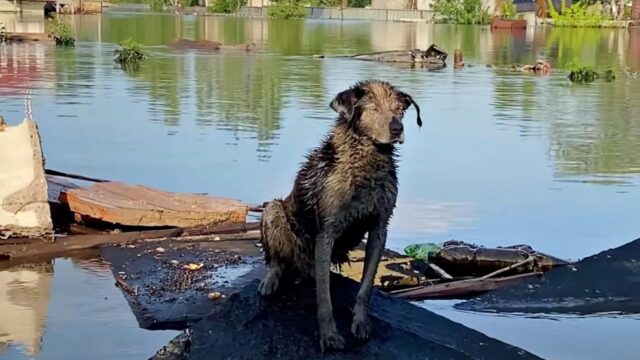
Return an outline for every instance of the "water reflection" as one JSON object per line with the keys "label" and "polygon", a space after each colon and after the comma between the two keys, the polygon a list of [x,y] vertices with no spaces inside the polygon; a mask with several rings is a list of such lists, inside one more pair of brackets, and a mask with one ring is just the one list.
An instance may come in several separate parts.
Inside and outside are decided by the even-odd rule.
{"label": "water reflection", "polygon": [[120,290],[114,284],[109,265],[93,251],[70,259],[62,259],[30,265],[23,265],[0,271],[0,347],[0,358],[15,359],[37,358],[42,359],[112,359],[116,353],[118,359],[135,359],[148,358],[175,335],[175,331],[157,331],[151,332],[140,329],[137,322]]}
{"label": "water reflection", "polygon": [[50,299],[53,276],[53,264],[49,262],[43,264],[25,265],[5,271],[0,271],[0,323],[0,355],[2,348],[11,345],[20,347],[28,356],[33,358],[37,357],[40,351],[40,344],[44,331],[46,320],[48,304]]}
{"label": "water reflection", "polygon": [[[634,34],[626,30],[532,28],[520,33],[493,31],[483,27],[360,21],[276,20],[185,16],[166,14],[106,13],[101,16],[77,16],[72,18],[80,39],[74,50],[42,45],[1,46],[1,75],[7,86],[1,87],[0,110],[10,120],[24,111],[24,76],[32,77],[34,116],[38,119],[49,167],[148,185],[174,191],[205,192],[257,203],[286,194],[304,153],[319,142],[335,115],[327,105],[335,94],[359,79],[378,78],[392,82],[412,94],[424,110],[425,127],[417,132],[412,109],[407,115],[407,141],[401,148],[399,215],[391,223],[397,228],[395,245],[413,241],[440,241],[450,236],[479,243],[528,242],[558,256],[575,257],[576,227],[589,234],[588,246],[580,246],[581,256],[602,248],[602,241],[626,241],[638,233],[628,218],[633,210],[612,194],[624,192],[627,205],[640,195],[636,187],[640,170],[638,94],[640,82],[621,73],[616,81],[580,86],[569,84],[565,72],[558,71],[545,78],[485,67],[486,63],[504,67],[545,59],[556,69],[573,62],[623,70],[634,66]],[[467,65],[462,71],[401,68],[340,58],[314,59],[313,54],[337,55],[425,47],[433,42],[450,51],[462,49]],[[153,56],[135,73],[124,72],[112,61],[116,43],[130,37],[147,45]],[[177,38],[217,41],[227,44],[256,43],[261,51],[222,53],[170,49],[167,45]],[[618,209],[608,214],[592,214],[595,208]],[[465,204],[441,208],[429,208],[434,204]],[[584,219],[594,216],[601,220],[584,225]],[[619,225],[617,233],[609,231],[612,221]]]}

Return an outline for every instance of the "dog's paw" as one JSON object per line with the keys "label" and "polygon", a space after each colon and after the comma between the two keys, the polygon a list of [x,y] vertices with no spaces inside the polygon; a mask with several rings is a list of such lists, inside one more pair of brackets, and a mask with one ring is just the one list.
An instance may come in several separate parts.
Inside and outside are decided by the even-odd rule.
{"label": "dog's paw", "polygon": [[320,337],[320,348],[323,353],[329,350],[343,350],[345,346],[345,341],[343,337],[335,330],[327,332],[322,332],[321,330]]}
{"label": "dog's paw", "polygon": [[372,325],[369,317],[365,315],[366,316],[360,317],[356,316],[353,320],[351,327],[351,331],[355,338],[360,340],[364,340],[368,339],[371,333]]}
{"label": "dog's paw", "polygon": [[273,277],[274,276],[267,276],[266,278],[262,280],[260,284],[259,283],[258,292],[263,296],[267,296],[271,295],[277,291],[279,285],[279,281],[278,279]]}

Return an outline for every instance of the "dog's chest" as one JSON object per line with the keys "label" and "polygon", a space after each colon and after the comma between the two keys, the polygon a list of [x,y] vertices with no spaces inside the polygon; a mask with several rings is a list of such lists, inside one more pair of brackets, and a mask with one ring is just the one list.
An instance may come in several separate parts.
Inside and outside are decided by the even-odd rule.
{"label": "dog's chest", "polygon": [[375,217],[386,213],[390,213],[395,205],[397,194],[397,182],[393,163],[379,164],[374,167],[362,167],[354,166],[344,169],[339,169],[329,178],[325,199],[329,200],[325,205],[325,209],[339,209],[343,217],[354,219]]}

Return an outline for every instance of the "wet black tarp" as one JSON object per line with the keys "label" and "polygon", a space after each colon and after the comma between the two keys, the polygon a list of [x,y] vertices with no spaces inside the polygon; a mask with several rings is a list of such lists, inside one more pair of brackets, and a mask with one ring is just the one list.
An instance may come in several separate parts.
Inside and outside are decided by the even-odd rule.
{"label": "wet black tarp", "polygon": [[[335,317],[340,331],[348,342],[347,351],[323,355],[319,352],[314,283],[290,284],[274,297],[266,299],[257,294],[257,286],[264,270],[261,259],[252,242],[235,249],[233,243],[213,243],[206,249],[193,246],[169,242],[146,244],[133,248],[125,247],[109,247],[102,249],[103,256],[112,263],[114,276],[126,275],[126,281],[137,293],[124,292],[141,326],[148,329],[187,329],[189,336],[183,334],[161,351],[155,359],[171,360],[186,359],[334,359],[540,359],[519,348],[506,344],[412,304],[376,290],[372,299],[371,313],[373,324],[372,339],[360,344],[350,336],[349,329],[352,318],[352,308],[359,285],[354,281],[335,274],[332,278],[332,292]],[[234,281],[223,283],[209,282],[203,287],[206,277],[216,277],[222,269],[247,265],[252,269]],[[170,261],[178,260],[180,264],[192,262],[206,264],[196,277],[189,278],[188,287],[180,280],[184,271]],[[207,298],[206,293],[216,289],[226,294],[226,298],[212,301]]]}
{"label": "wet black tarp", "polygon": [[[226,296],[239,290],[250,281],[262,276],[264,269],[262,257],[252,241],[230,241],[195,244],[181,242],[164,241],[140,244],[134,247],[108,246],[101,249],[102,256],[111,263],[111,267],[114,277],[121,276],[135,292],[123,291],[140,326],[146,329],[184,329],[189,322],[197,321],[226,300],[211,301],[208,297],[209,292],[218,292]],[[181,266],[189,263],[203,264],[203,269],[196,271],[187,271]]]}
{"label": "wet black tarp", "polygon": [[188,360],[218,359],[444,359],[537,359],[539,358],[523,350],[488,337],[483,334],[404,301],[378,291],[374,292],[371,311],[373,326],[372,338],[362,344],[349,335],[353,303],[359,285],[352,280],[337,275],[332,278],[332,297],[338,329],[347,341],[347,350],[343,352],[333,352],[323,356],[319,351],[316,316],[315,293],[312,284],[302,284],[288,289],[280,294],[266,300],[257,294],[258,281],[252,282],[202,320],[191,327],[191,348]]}
{"label": "wet black tarp", "polygon": [[574,264],[547,272],[541,277],[507,288],[502,289],[456,305],[456,308],[464,310],[498,312],[547,313],[568,313],[585,315],[606,312],[615,312],[625,314],[640,314],[640,238],[615,249],[611,249],[586,258]]}

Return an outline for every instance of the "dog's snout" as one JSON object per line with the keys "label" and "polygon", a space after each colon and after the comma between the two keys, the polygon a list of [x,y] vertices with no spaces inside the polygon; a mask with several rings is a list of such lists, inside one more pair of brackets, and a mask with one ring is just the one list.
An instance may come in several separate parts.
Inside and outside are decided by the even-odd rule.
{"label": "dog's snout", "polygon": [[391,122],[389,126],[390,131],[392,135],[398,136],[402,134],[403,130],[403,124],[396,118],[394,118]]}

